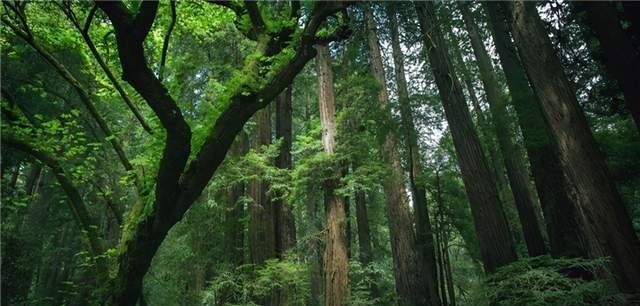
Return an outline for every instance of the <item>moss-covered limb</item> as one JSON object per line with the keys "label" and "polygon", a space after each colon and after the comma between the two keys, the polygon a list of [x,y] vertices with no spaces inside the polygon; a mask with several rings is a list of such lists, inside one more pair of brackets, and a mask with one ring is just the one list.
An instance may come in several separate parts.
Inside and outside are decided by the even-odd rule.
{"label": "moss-covered limb", "polygon": [[56,159],[48,153],[38,149],[21,140],[16,139],[3,132],[2,139],[3,144],[30,155],[51,169],[60,185],[68,198],[68,203],[73,215],[81,230],[83,236],[83,240],[90,254],[96,261],[96,268],[99,275],[97,279],[104,279],[107,277],[108,267],[106,260],[103,255],[104,249],[103,243],[101,237],[99,236],[97,224],[89,213],[80,192],[65,172],[64,169]]}
{"label": "moss-covered limb", "polygon": [[103,132],[115,151],[123,167],[128,171],[132,171],[133,167],[128,158],[120,142],[110,129],[106,121],[98,111],[86,90],[84,88],[71,72],[48,51],[39,43],[35,39],[28,28],[22,29],[10,21],[6,16],[2,16],[2,22],[10,28],[14,33],[28,44],[48,63],[55,69],[57,73],[71,85],[77,93],[82,103]]}

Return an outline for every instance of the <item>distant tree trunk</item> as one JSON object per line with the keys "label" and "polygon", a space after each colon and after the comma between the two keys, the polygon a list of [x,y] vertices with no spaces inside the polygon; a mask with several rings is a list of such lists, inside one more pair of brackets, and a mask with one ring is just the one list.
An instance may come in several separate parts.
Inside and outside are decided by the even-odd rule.
{"label": "distant tree trunk", "polygon": [[496,185],[481,147],[479,139],[472,122],[460,85],[448,56],[448,51],[436,17],[434,4],[430,2],[414,2],[418,15],[418,19],[424,35],[424,45],[428,52],[428,56],[435,78],[447,117],[464,183],[470,203],[485,269],[489,272],[493,272],[499,267],[509,263],[517,259],[509,227],[502,208]]}
{"label": "distant tree trunk", "polygon": [[640,245],[631,224],[630,218],[613,183],[609,177],[605,161],[594,139],[584,114],[578,104],[577,99],[563,70],[559,60],[555,55],[550,41],[534,6],[518,1],[507,4],[514,40],[532,86],[539,101],[549,129],[552,135],[552,140],[562,166],[570,193],[577,204],[581,215],[580,229],[586,234],[590,257],[611,256],[611,269],[616,279],[619,289],[626,293],[640,290]]}
{"label": "distant tree trunk", "polygon": [[600,1],[582,1],[572,3],[579,11],[585,13],[585,22],[591,31],[600,42],[599,47],[603,55],[600,59],[606,68],[608,72],[618,83],[622,91],[637,128],[640,132],[640,78],[638,75],[640,72],[640,55],[634,48],[631,40],[624,32],[614,7],[615,3],[611,3]]}
{"label": "distant tree trunk", "polygon": [[361,190],[357,190],[355,194],[356,214],[357,230],[359,250],[359,259],[363,267],[367,267],[372,261],[373,256],[371,242],[371,237],[368,216],[368,210],[366,200],[365,192]]}
{"label": "distant tree trunk", "polygon": [[[274,215],[273,204],[267,194],[268,188],[267,183],[261,180],[254,180],[249,183],[249,193],[253,201],[249,207],[250,214],[248,234],[249,238],[250,258],[252,263],[257,264],[262,264],[265,260],[276,257],[276,248],[274,224]],[[255,116],[256,124],[256,129],[252,146],[254,150],[260,151],[261,146],[271,144],[271,121],[270,108],[268,107],[257,112]]]}
{"label": "distant tree trunk", "polygon": [[[344,197],[336,195],[335,191],[339,186],[339,179],[328,179],[324,183],[326,210],[326,222],[327,230],[324,260],[325,286],[325,306],[343,306],[347,304],[350,293],[348,267],[345,206]],[[322,131],[322,141],[325,153],[330,156],[335,154],[335,144],[336,131],[335,108],[333,81],[333,73],[330,63],[330,56],[327,46],[317,45],[317,65],[319,85],[319,106]]]}
{"label": "distant tree trunk", "polygon": [[[276,167],[283,169],[291,169],[292,165],[291,151],[292,137],[292,88],[290,86],[281,93],[277,98],[276,113],[276,139],[282,139],[282,144],[280,148],[280,152],[276,160]],[[290,204],[284,199],[280,199],[274,202],[276,220],[275,224],[276,236],[276,252],[279,257],[296,244],[296,233],[294,216]]]}
{"label": "distant tree trunk", "polygon": [[577,211],[573,202],[564,186],[563,175],[558,156],[554,152],[542,112],[530,86],[505,22],[504,15],[498,3],[494,2],[484,2],[490,19],[490,25],[495,45],[505,76],[506,81],[524,138],[524,144],[528,154],[532,172],[542,207],[550,244],[551,254],[555,257],[586,257],[587,255],[582,236],[578,228]]}
{"label": "distant tree trunk", "polygon": [[628,37],[630,37],[634,47],[640,55],[640,3],[635,1],[615,1],[621,3],[624,11],[623,15],[626,21],[628,21],[628,27],[626,30]]}
{"label": "distant tree trunk", "polygon": [[468,33],[484,87],[498,141],[514,198],[519,218],[522,228],[529,255],[533,257],[545,254],[547,251],[535,211],[535,198],[532,192],[528,177],[527,168],[514,140],[513,131],[515,127],[511,124],[507,110],[506,99],[498,82],[488,53],[485,48],[475,21],[467,4],[459,3],[466,29]]}
{"label": "distant tree trunk", "polygon": [[391,35],[391,41],[395,72],[395,77],[400,108],[402,127],[407,142],[409,177],[410,185],[413,196],[414,215],[416,224],[416,233],[417,245],[420,256],[419,265],[423,265],[422,271],[426,273],[425,277],[433,305],[442,304],[438,298],[438,282],[436,272],[436,249],[434,244],[433,233],[427,206],[425,185],[422,176],[422,164],[420,150],[418,143],[418,134],[416,130],[411,108],[404,66],[404,56],[401,49],[396,10],[394,4],[388,4],[387,11]]}
{"label": "distant tree trunk", "polygon": [[[239,183],[229,187],[226,191],[227,195],[226,203],[227,207],[224,214],[225,226],[225,248],[228,252],[228,260],[235,265],[239,265],[243,264],[244,258],[244,225],[242,220],[245,213],[244,204],[239,202],[241,198],[245,195],[245,183]],[[229,155],[235,158],[239,158],[245,155],[249,149],[249,141],[246,132],[240,132],[235,141],[232,145],[229,151]]]}
{"label": "distant tree trunk", "polygon": [[[433,305],[429,291],[427,274],[419,270],[422,265],[419,265],[420,255],[417,249],[416,240],[407,195],[403,186],[403,177],[399,155],[396,150],[397,142],[393,134],[387,131],[383,136],[384,141],[382,153],[384,159],[390,166],[390,175],[383,181],[383,186],[386,197],[386,210],[389,226],[389,232],[393,257],[396,291],[399,306],[416,305]],[[371,52],[371,66],[373,75],[381,89],[378,95],[378,104],[381,109],[386,109],[388,102],[388,97],[385,85],[384,69],[377,35],[373,15],[369,7],[365,5],[365,16],[367,24],[368,42]],[[391,116],[387,112],[384,116]]]}

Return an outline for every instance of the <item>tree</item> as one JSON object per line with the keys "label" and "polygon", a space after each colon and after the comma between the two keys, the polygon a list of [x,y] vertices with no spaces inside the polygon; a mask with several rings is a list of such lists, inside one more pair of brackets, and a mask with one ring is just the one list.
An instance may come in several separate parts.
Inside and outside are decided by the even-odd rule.
{"label": "tree", "polygon": [[[350,291],[349,285],[345,205],[344,197],[335,193],[339,185],[339,177],[337,178],[330,178],[325,181],[324,189],[327,225],[326,243],[323,263],[325,279],[325,306],[341,306],[346,305]],[[335,102],[333,84],[333,75],[328,47],[319,45],[315,47],[318,51],[317,62],[319,89],[319,106],[322,129],[322,141],[325,153],[330,157],[335,154],[336,141]],[[335,167],[336,173],[342,173],[341,167]]]}
{"label": "tree", "polygon": [[[382,154],[384,159],[390,166],[390,174],[383,183],[386,197],[386,209],[393,255],[394,273],[396,284],[396,291],[399,301],[399,305],[432,305],[432,298],[423,286],[428,286],[427,274],[420,270],[421,265],[417,245],[416,237],[412,224],[412,219],[409,208],[407,195],[402,185],[403,177],[399,156],[396,146],[397,142],[394,135],[389,131],[383,131],[380,136],[383,143]],[[381,54],[373,14],[368,6],[364,6],[367,29],[367,37],[369,48],[371,52],[371,68],[373,76],[380,87],[377,98],[378,106],[384,113],[385,118],[390,122],[388,110],[386,110],[389,100],[387,91]]]}
{"label": "tree", "polygon": [[474,54],[478,64],[481,79],[483,83],[492,116],[494,126],[500,148],[519,216],[530,257],[546,254],[546,249],[535,210],[534,196],[530,187],[526,165],[513,139],[513,128],[507,110],[506,99],[498,82],[489,56],[483,44],[476,24],[469,7],[465,4],[459,5],[464,20],[464,24],[469,36]]}
{"label": "tree", "polygon": [[603,54],[601,60],[604,64],[609,74],[616,79],[624,94],[625,100],[637,127],[640,132],[640,96],[640,79],[636,75],[640,68],[640,54],[634,48],[631,39],[626,35],[620,23],[620,19],[616,15],[616,11],[612,4],[601,2],[582,2],[573,4],[578,10],[586,15],[584,19],[586,24],[593,33],[599,42],[599,48]]}
{"label": "tree", "polygon": [[510,231],[501,207],[501,203],[496,186],[483,152],[462,93],[461,87],[448,57],[448,53],[441,30],[436,18],[434,4],[429,2],[416,2],[415,5],[423,35],[424,43],[439,92],[450,128],[465,186],[470,202],[484,266],[488,272],[493,272],[499,267],[517,259]]}
{"label": "tree", "polygon": [[551,254],[556,257],[581,257],[586,256],[586,252],[581,242],[581,234],[577,226],[577,210],[569,195],[567,189],[563,187],[564,182],[560,162],[552,147],[540,107],[531,88],[506,25],[503,12],[497,3],[488,2],[484,3],[490,19],[490,28],[505,77],[512,103],[517,114],[533,176],[543,212],[550,244]]}
{"label": "tree", "polygon": [[583,112],[554,52],[535,7],[520,1],[508,5],[508,9],[511,31],[521,59],[541,107],[565,176],[566,185],[578,207],[580,215],[579,226],[587,239],[586,243],[590,257],[610,256],[612,259],[611,268],[620,290],[633,292],[640,288],[640,276],[634,272],[640,269],[640,245],[631,225],[630,219],[618,193],[610,179],[604,159],[596,144]]}
{"label": "tree", "polygon": [[420,149],[418,145],[418,137],[409,100],[409,94],[405,76],[404,57],[401,50],[397,17],[395,5],[387,5],[386,13],[389,20],[395,77],[401,116],[402,128],[407,144],[407,156],[409,175],[409,181],[413,197],[414,216],[416,225],[416,239],[420,256],[418,265],[424,265],[423,272],[427,274],[426,279],[432,304],[437,305],[441,304],[437,290],[438,284],[436,276],[436,246],[433,240],[433,233],[428,211],[426,193],[423,177],[423,166]]}

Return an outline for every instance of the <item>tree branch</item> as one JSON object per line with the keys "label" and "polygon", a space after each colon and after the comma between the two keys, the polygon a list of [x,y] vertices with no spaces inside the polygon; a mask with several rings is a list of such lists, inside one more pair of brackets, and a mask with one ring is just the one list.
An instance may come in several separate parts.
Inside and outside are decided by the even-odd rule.
{"label": "tree branch", "polygon": [[260,10],[256,1],[247,0],[244,3],[253,26],[259,33],[264,31],[265,29],[265,24],[260,12]]}
{"label": "tree branch", "polygon": [[157,3],[142,2],[140,11],[136,17],[120,2],[101,2],[96,3],[107,15],[112,22],[115,31],[118,51],[123,73],[123,79],[129,83],[145,100],[160,120],[167,133],[165,145],[156,180],[156,188],[155,193],[157,205],[160,210],[170,209],[176,199],[178,191],[178,181],[183,171],[190,153],[191,141],[191,131],[176,103],[162,84],[147,65],[143,44],[144,38],[148,32],[155,16],[157,9]]}
{"label": "tree branch", "polygon": [[258,91],[248,95],[240,93],[231,98],[231,103],[219,116],[199,152],[189,166],[180,185],[183,192],[178,202],[179,213],[184,213],[189,206],[200,194],[224,158],[236,135],[255,112],[266,106],[293,81],[295,77],[310,59],[314,57],[316,53],[313,47],[316,41],[315,35],[325,18],[337,12],[346,7],[347,3],[343,2],[334,3],[316,2],[314,9],[313,16],[308,22],[303,32],[301,42],[294,57],[286,66],[281,69]]}
{"label": "tree branch", "polygon": [[[78,189],[68,177],[63,168],[56,159],[46,152],[39,150],[28,144],[3,133],[2,136],[2,143],[32,156],[50,168],[53,172],[58,182],[67,196],[69,205],[73,215],[81,230],[87,248],[92,256],[96,257],[102,254],[104,248],[98,232],[98,226],[89,213],[87,207]],[[98,259],[96,267],[101,277],[107,277],[108,269],[106,261]]]}
{"label": "tree branch", "polygon": [[41,57],[55,69],[58,74],[72,86],[79,96],[81,101],[85,107],[99,126],[116,152],[122,164],[127,171],[132,171],[133,167],[129,161],[119,141],[112,132],[104,118],[100,115],[87,92],[69,70],[41,45],[35,41],[34,37],[25,33],[14,25],[4,16],[1,16],[2,22],[11,28],[17,36],[21,38],[41,55]]}
{"label": "tree branch", "polygon": [[170,0],[171,17],[171,21],[163,42],[163,45],[161,55],[161,60],[159,69],[158,78],[162,82],[164,78],[164,72],[169,44],[170,38],[176,23],[177,16],[176,11],[176,4],[175,0]]}
{"label": "tree branch", "polygon": [[93,6],[85,22],[84,27],[81,27],[70,5],[65,6],[61,6],[61,8],[65,14],[75,27],[80,33],[94,58],[102,69],[131,112],[143,128],[148,134],[154,134],[152,129],[128,95],[102,57],[99,53],[88,31],[97,9],[96,5]]}

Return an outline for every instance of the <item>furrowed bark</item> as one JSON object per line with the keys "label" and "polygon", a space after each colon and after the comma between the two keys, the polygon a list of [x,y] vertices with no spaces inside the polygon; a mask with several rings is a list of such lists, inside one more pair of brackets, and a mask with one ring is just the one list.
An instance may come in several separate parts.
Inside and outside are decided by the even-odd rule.
{"label": "furrowed bark", "polygon": [[[327,233],[325,251],[323,261],[325,280],[325,306],[346,306],[350,293],[348,269],[348,262],[346,228],[346,218],[344,197],[338,195],[334,192],[339,188],[339,179],[327,179],[324,183],[324,189]],[[322,141],[325,153],[329,156],[335,155],[336,139],[337,131],[336,127],[333,71],[332,71],[329,52],[327,47],[318,45],[317,65],[319,88],[319,106],[322,131]]]}

